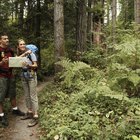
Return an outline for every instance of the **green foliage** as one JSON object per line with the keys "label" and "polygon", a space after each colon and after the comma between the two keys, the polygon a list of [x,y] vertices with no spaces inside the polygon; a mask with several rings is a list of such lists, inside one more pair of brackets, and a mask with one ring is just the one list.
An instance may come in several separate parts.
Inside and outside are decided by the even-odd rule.
{"label": "green foliage", "polygon": [[121,44],[117,45],[114,46],[115,53],[107,58],[110,63],[110,65],[107,69],[109,70],[107,70],[109,74],[109,83],[111,83],[110,86],[111,87],[118,90],[119,88],[126,91],[130,97],[131,96],[138,95],[140,87],[140,77],[139,73],[140,63],[140,44],[139,46],[140,41],[129,35]]}
{"label": "green foliage", "polygon": [[1,0],[0,3],[0,21],[1,27],[0,25],[0,30],[4,30],[2,29],[7,28],[9,19],[8,19],[12,11],[12,8],[13,4],[10,0],[4,1],[6,0]]}
{"label": "green foliage", "polygon": [[60,61],[55,64],[59,65],[63,67],[63,70],[60,77],[60,81],[62,78],[61,85],[65,88],[70,88],[74,89],[79,87],[80,89],[83,85],[84,86],[83,80],[85,79],[84,74],[85,71],[83,70],[87,70],[90,69],[90,66],[84,63],[79,61],[73,62],[72,62],[68,59],[64,59]]}
{"label": "green foliage", "polygon": [[89,64],[94,67],[96,67],[102,69],[106,67],[106,61],[105,56],[106,58],[106,52],[104,52],[104,50],[100,47],[95,47],[94,49],[90,49],[90,50],[85,52],[82,57],[82,61],[83,61]]}
{"label": "green foliage", "polygon": [[139,123],[139,120],[136,121],[132,130],[132,122],[131,120],[135,121],[135,114],[133,111],[133,106],[132,102],[128,100],[124,100],[123,98],[114,98],[110,96],[103,96],[108,93],[108,90],[102,90],[98,88],[90,87],[94,81],[93,81],[90,86],[89,82],[80,92],[76,92],[69,95],[64,93],[61,88],[53,83],[49,83],[46,88],[39,96],[41,107],[40,112],[41,116],[40,116],[42,132],[43,134],[41,139],[51,140],[58,136],[59,139],[70,140],[77,139],[82,140],[86,139],[87,140],[95,139],[99,140],[106,139],[104,140],[112,139],[116,140],[117,139],[122,139],[122,140],[130,134],[136,134],[135,131],[140,126],[136,124]]}
{"label": "green foliage", "polygon": [[[131,130],[131,134],[136,134],[135,131],[138,128],[135,122],[133,129],[130,129],[132,125],[130,120],[135,120],[136,108],[136,103],[134,106],[133,102],[125,96],[122,92],[113,91],[110,87],[109,83],[107,79],[106,74],[98,69],[92,68],[86,64],[79,62],[72,62],[68,59],[64,59],[57,63],[63,67],[63,71],[59,75],[61,80],[61,84],[56,86],[54,83],[49,85],[46,88],[40,96],[41,110],[40,108],[41,120],[41,125],[45,140],[50,140],[55,138],[53,137],[57,137],[60,139],[72,140],[75,139],[88,140],[93,139],[98,140],[103,139],[107,140],[110,139],[114,140],[119,139],[123,139],[128,136]],[[66,94],[68,88],[72,88],[71,94]],[[82,88],[79,88],[79,83],[83,82],[82,83]],[[120,67],[120,69],[127,69],[124,67]],[[139,119],[135,121],[139,124]],[[72,87],[74,82],[74,88]]]}
{"label": "green foliage", "polygon": [[122,8],[120,12],[119,17],[118,16],[119,21],[123,22],[123,27],[128,28],[129,28],[129,26],[134,19],[134,0],[130,0],[128,1],[124,0],[120,0],[120,4],[122,5]]}
{"label": "green foliage", "polygon": [[[106,51],[96,48],[94,50],[90,51],[83,56],[83,61],[89,63],[87,64],[78,61],[74,62],[68,59],[64,59],[57,63],[59,65],[63,68],[61,72],[57,75],[59,79],[59,83],[50,83],[46,89],[40,95],[40,99],[41,107],[40,111],[41,117],[41,130],[43,133],[41,139],[51,140],[56,138],[64,140],[73,140],[77,139],[82,140],[103,140],[114,140],[118,139],[125,140],[131,140],[139,139],[140,131],[140,117],[139,119],[140,111],[139,98],[133,99],[127,97],[129,96],[139,96],[140,76],[139,78],[140,71],[139,69],[140,59],[139,55],[140,51],[139,41],[136,37],[136,34],[132,35],[131,33],[124,36],[122,40],[119,40],[119,44],[112,46]],[[72,94],[65,94],[70,93]]]}
{"label": "green foliage", "polygon": [[54,73],[54,46],[51,44],[46,48],[41,49],[41,59],[42,57],[41,66],[41,74],[46,75],[50,75]]}

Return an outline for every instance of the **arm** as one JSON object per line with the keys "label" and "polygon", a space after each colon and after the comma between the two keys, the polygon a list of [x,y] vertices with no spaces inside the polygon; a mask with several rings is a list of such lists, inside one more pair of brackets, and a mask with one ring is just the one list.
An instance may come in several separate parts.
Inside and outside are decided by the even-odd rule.
{"label": "arm", "polygon": [[33,53],[31,52],[33,51],[29,50],[27,51],[19,56],[19,57],[23,57],[27,55]]}
{"label": "arm", "polygon": [[23,62],[23,68],[24,66],[32,69],[36,69],[38,67],[37,62],[37,61],[36,57],[34,53],[33,53],[27,57],[29,59],[30,63],[26,62]]}
{"label": "arm", "polygon": [[34,64],[30,65],[28,63],[27,67],[32,68],[37,68],[38,66],[36,61],[31,62]]}
{"label": "arm", "polygon": [[33,61],[32,64],[29,65],[27,62],[23,62],[23,68],[24,66],[32,69],[36,69],[38,66],[36,61]]}

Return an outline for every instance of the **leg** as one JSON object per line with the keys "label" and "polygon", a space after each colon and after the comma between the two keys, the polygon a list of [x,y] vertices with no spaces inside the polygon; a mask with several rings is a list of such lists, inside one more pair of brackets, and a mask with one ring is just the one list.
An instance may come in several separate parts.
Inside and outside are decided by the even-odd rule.
{"label": "leg", "polygon": [[17,107],[16,98],[16,82],[14,78],[10,78],[8,82],[8,86],[9,88],[8,93],[10,100],[12,108]]}
{"label": "leg", "polygon": [[7,78],[0,78],[0,121],[3,126],[8,126],[8,122],[6,118],[5,119],[5,115],[3,111],[3,103],[5,99],[7,90],[8,85],[7,87],[7,80],[8,82]]}
{"label": "leg", "polygon": [[18,109],[16,99],[16,83],[14,78],[10,78],[8,82],[8,88],[9,86],[8,91],[8,93],[9,95],[12,108],[13,108],[12,113],[18,116],[23,116],[26,114],[24,113]]}
{"label": "leg", "polygon": [[36,86],[36,79],[31,79],[29,82],[30,91],[30,95],[32,107],[33,113],[36,115],[38,115],[37,111],[38,113],[38,100]]}
{"label": "leg", "polygon": [[32,127],[36,125],[38,122],[38,100],[36,87],[37,83],[36,85],[36,79],[31,79],[29,82],[30,89],[30,93],[32,106],[33,108],[32,107],[33,111],[33,115],[34,115],[32,120],[29,122],[28,127]]}
{"label": "leg", "polygon": [[32,112],[32,107],[30,95],[29,82],[27,79],[23,78],[22,79],[22,83],[24,91],[25,98],[26,104],[26,106],[28,110],[28,112]]}
{"label": "leg", "polygon": [[8,82],[7,78],[0,78],[0,113],[3,113],[3,103],[5,99],[7,91],[7,80]]}
{"label": "leg", "polygon": [[25,99],[26,102],[26,106],[28,110],[26,114],[24,114],[26,115],[22,117],[21,120],[32,119],[33,117],[32,107],[30,94],[29,81],[27,79],[23,78],[22,79],[22,83],[24,91]]}

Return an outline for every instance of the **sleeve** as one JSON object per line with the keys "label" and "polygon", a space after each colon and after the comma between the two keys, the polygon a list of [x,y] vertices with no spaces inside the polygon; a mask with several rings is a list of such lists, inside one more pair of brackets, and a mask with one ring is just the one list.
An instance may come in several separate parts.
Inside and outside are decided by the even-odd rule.
{"label": "sleeve", "polygon": [[37,58],[35,54],[33,53],[31,53],[31,57],[32,61],[37,61]]}

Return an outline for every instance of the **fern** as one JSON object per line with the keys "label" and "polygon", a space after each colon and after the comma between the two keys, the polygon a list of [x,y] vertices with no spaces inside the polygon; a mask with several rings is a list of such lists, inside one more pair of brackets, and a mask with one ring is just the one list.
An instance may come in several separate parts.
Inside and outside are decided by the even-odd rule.
{"label": "fern", "polygon": [[64,80],[60,83],[66,88],[70,88],[74,83],[78,83],[77,84],[81,82],[82,85],[82,80],[84,80],[84,76],[82,72],[82,70],[86,69],[90,69],[90,66],[85,63],[79,61],[73,62],[72,62],[68,59],[64,59],[62,60],[58,62],[57,61],[57,65],[59,65],[63,67],[64,68],[60,76],[61,77],[59,78]]}
{"label": "fern", "polygon": [[110,85],[111,89],[126,91],[127,92],[129,96],[134,95],[138,95],[140,88],[140,74],[139,70],[140,66],[140,43],[139,39],[137,39],[129,35],[128,36],[122,43],[114,45],[115,52],[114,53],[114,54],[106,58],[108,59],[109,64],[107,68],[108,74],[108,81]]}

